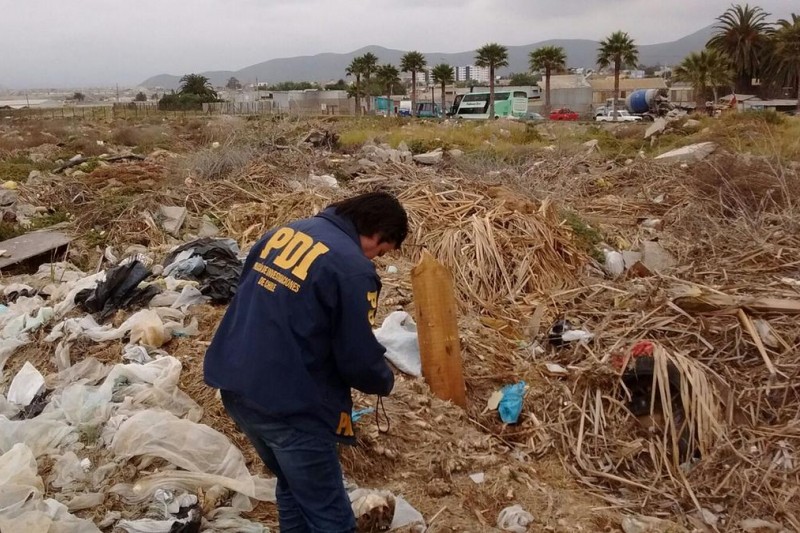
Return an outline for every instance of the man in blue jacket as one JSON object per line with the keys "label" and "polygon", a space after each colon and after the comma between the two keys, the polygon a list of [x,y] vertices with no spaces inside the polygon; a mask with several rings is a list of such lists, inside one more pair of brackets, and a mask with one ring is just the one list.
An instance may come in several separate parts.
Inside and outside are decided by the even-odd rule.
{"label": "man in blue jacket", "polygon": [[254,245],[246,260],[238,290],[218,328],[204,359],[205,383],[220,390],[225,409],[254,446],[268,468],[276,475],[280,529],[282,533],[355,532],[355,521],[344,485],[337,453],[337,442],[353,443],[351,387],[368,394],[389,395],[395,382],[393,374],[384,357],[385,351],[372,332],[381,284],[372,259],[399,248],[408,233],[407,214],[397,199],[385,192],[365,194],[335,203],[316,216],[273,229]]}

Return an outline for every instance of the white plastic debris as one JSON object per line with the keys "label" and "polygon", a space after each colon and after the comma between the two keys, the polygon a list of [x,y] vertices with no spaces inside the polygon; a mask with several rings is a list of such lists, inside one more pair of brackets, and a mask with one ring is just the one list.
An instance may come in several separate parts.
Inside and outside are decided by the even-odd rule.
{"label": "white plastic debris", "polygon": [[519,504],[503,509],[499,514],[497,521],[498,528],[504,531],[509,531],[513,533],[526,533],[529,527],[533,522],[533,516],[522,508]]}
{"label": "white plastic debris", "polygon": [[396,267],[397,266],[391,265],[387,267],[387,273],[392,274],[394,274],[398,273],[398,268]]}
{"label": "white plastic debris", "polygon": [[28,406],[36,396],[45,386],[45,380],[41,373],[28,361],[27,361],[14,378],[11,383],[8,392],[8,401],[12,402],[20,406]]}
{"label": "white plastic debris", "polygon": [[485,473],[482,472],[478,473],[470,474],[469,476],[472,481],[477,484],[482,484],[485,480]]}
{"label": "white plastic debris", "polygon": [[607,250],[603,250],[605,259],[604,266],[605,271],[613,278],[617,278],[623,274],[625,270],[624,260],[622,254],[615,250]]}
{"label": "white plastic debris", "polygon": [[562,335],[562,339],[564,342],[585,341],[591,340],[595,335],[587,331],[578,329],[565,331]]}
{"label": "white plastic debris", "polygon": [[561,365],[554,363],[546,363],[546,367],[548,372],[552,374],[560,375],[564,375],[568,374],[568,370]]}
{"label": "white plastic debris", "polygon": [[376,338],[386,349],[385,357],[402,372],[417,377],[421,376],[422,372],[416,325],[412,317],[404,311],[396,311],[387,316],[380,328],[374,331]]}

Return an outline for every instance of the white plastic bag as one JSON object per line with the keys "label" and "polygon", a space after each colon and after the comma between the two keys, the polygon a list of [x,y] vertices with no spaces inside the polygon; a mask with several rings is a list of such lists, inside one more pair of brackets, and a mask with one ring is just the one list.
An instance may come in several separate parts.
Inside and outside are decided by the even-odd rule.
{"label": "white plastic bag", "polygon": [[62,489],[66,488],[73,489],[80,486],[86,481],[88,476],[81,464],[81,461],[74,452],[68,451],[62,455],[58,456],[52,468],[52,473],[51,486]]}
{"label": "white plastic bag", "polygon": [[21,406],[28,406],[44,387],[45,381],[41,373],[28,361],[27,361],[13,379],[9,387],[7,400]]}
{"label": "white plastic bag", "polygon": [[386,349],[386,356],[401,372],[417,377],[421,376],[421,364],[416,325],[413,319],[408,313],[401,311],[396,311],[387,316],[380,328],[374,331],[376,338]]}
{"label": "white plastic bag", "polygon": [[526,533],[529,527],[533,522],[533,516],[522,508],[519,504],[506,508],[501,511],[498,517],[498,527],[503,531],[509,531],[513,533]]}

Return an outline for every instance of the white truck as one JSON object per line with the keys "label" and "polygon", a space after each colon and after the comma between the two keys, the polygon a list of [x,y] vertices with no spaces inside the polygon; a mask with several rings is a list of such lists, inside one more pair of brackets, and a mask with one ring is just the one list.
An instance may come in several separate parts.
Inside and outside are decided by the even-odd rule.
{"label": "white truck", "polygon": [[626,110],[618,110],[614,112],[610,110],[600,109],[595,116],[595,121],[600,122],[614,122],[615,120],[614,113],[616,113],[616,122],[638,122],[643,120],[641,116],[632,115]]}

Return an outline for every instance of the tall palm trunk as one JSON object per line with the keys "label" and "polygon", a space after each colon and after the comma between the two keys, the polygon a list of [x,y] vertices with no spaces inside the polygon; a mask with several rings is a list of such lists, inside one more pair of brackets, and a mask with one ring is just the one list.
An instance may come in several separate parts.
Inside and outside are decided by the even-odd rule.
{"label": "tall palm trunk", "polygon": [[411,96],[412,104],[412,117],[417,117],[416,92],[416,70],[411,70],[412,80]]}
{"label": "tall palm trunk", "polygon": [[619,98],[619,83],[621,64],[621,59],[615,59],[614,68],[615,77],[614,88],[614,97],[612,105],[612,119],[615,123],[617,120],[617,102]]}
{"label": "tall palm trunk", "polygon": [[490,65],[489,69],[490,73],[490,78],[489,82],[490,86],[489,111],[489,118],[490,120],[495,118],[494,97],[494,67]]}
{"label": "tall palm trunk", "polygon": [[361,90],[360,75],[356,75],[356,93],[355,97],[356,109],[355,113],[357,117],[363,114],[361,107]]}
{"label": "tall palm trunk", "polygon": [[545,90],[546,94],[545,103],[545,114],[549,115],[551,108],[551,97],[550,92],[551,88],[550,86],[551,70],[549,66],[545,68]]}
{"label": "tall palm trunk", "polygon": [[796,109],[798,114],[800,115],[800,65],[798,65],[796,76],[797,90],[796,94],[797,100],[797,104]]}
{"label": "tall palm trunk", "polygon": [[441,105],[442,119],[446,118],[445,106],[446,84],[442,82],[441,89],[441,100],[442,104]]}
{"label": "tall palm trunk", "polygon": [[370,77],[368,73],[366,76],[365,74],[365,84],[366,88],[365,92],[366,102],[366,112],[369,113],[371,109],[371,105],[370,84]]}
{"label": "tall palm trunk", "polygon": [[705,109],[705,103],[706,101],[705,97],[706,85],[700,85],[695,89],[697,93],[695,95],[696,107],[695,111],[698,113],[702,113]]}

